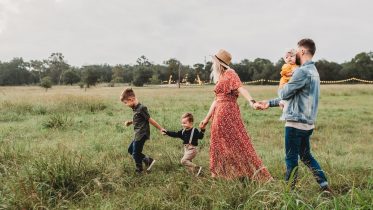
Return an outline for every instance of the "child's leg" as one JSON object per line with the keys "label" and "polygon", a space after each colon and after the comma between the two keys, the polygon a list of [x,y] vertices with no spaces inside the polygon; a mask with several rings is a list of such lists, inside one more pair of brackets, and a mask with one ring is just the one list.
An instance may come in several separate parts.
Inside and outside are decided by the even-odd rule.
{"label": "child's leg", "polygon": [[131,156],[133,152],[133,147],[134,139],[130,144],[128,148],[128,152]]}
{"label": "child's leg", "polygon": [[197,151],[196,147],[190,146],[184,146],[184,155],[182,159],[181,160],[181,164],[188,167],[189,169],[189,170],[193,171],[197,166],[197,165],[191,162],[196,156],[197,155]]}
{"label": "child's leg", "polygon": [[137,169],[142,171],[142,161],[145,157],[145,156],[142,152],[144,144],[145,144],[146,138],[144,138],[142,139],[137,141],[133,141],[132,150],[132,155],[135,161]]}

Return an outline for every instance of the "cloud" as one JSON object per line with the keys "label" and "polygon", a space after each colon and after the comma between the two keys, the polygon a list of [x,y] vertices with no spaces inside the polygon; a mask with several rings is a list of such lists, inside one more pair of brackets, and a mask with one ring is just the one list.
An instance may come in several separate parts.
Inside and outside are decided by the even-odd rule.
{"label": "cloud", "polygon": [[18,1],[6,0],[0,0],[0,34],[6,29],[9,18],[14,14],[18,14],[20,12],[19,10]]}
{"label": "cloud", "polygon": [[237,62],[245,58],[252,59],[259,57],[267,58],[275,62],[283,55],[284,50],[295,45],[298,40],[305,37],[313,38],[317,45],[317,59],[322,58],[342,62],[363,51],[373,50],[373,27],[368,27],[373,21],[372,4],[372,0],[362,0],[358,3],[350,1],[334,1],[315,0],[311,3],[307,0],[275,0],[271,1],[243,0],[230,1],[222,0],[171,0],[109,0],[103,1],[81,0],[0,0],[0,60],[10,59],[17,56],[27,59],[42,59],[47,57],[53,52],[62,52],[71,64],[78,65],[96,63],[134,63],[139,56],[144,55],[154,62],[159,63],[170,58],[176,58],[187,65],[205,61],[204,57],[214,53],[221,48],[225,48],[233,54],[233,61]]}

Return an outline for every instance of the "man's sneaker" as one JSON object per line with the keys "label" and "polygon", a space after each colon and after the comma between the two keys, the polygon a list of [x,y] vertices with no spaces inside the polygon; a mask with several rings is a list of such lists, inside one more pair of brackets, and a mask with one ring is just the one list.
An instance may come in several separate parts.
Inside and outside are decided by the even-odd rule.
{"label": "man's sneaker", "polygon": [[153,159],[149,157],[145,162],[144,160],[146,167],[147,165],[147,169],[145,170],[150,171],[152,167],[156,161]]}
{"label": "man's sneaker", "polygon": [[199,167],[197,174],[196,172],[196,177],[197,177],[201,174],[202,170],[202,167]]}

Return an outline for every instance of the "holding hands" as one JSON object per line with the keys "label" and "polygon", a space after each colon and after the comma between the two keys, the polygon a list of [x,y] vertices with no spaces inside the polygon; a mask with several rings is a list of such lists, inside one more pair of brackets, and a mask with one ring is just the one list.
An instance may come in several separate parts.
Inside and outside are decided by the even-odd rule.
{"label": "holding hands", "polygon": [[199,127],[201,129],[205,129],[209,121],[210,120],[205,119],[204,120],[200,122]]}
{"label": "holding hands", "polygon": [[250,105],[253,109],[258,110],[264,110],[269,108],[269,103],[266,101],[260,101],[258,102],[250,103]]}
{"label": "holding hands", "polygon": [[166,135],[167,130],[163,128],[160,130],[162,135]]}

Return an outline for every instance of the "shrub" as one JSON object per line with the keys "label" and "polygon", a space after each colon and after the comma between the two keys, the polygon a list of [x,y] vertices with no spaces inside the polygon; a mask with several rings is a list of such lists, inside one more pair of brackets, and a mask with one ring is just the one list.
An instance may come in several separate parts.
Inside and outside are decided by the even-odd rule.
{"label": "shrub", "polygon": [[55,129],[64,128],[69,126],[72,124],[71,117],[70,119],[67,115],[59,114],[53,114],[46,120],[42,124],[44,128],[50,128]]}
{"label": "shrub", "polygon": [[97,165],[92,162],[91,159],[65,152],[62,154],[58,151],[53,151],[48,155],[44,154],[41,158],[35,160],[23,171],[24,175],[20,176],[19,185],[20,185],[17,193],[17,197],[22,197],[28,199],[22,199],[25,203],[18,205],[29,206],[41,203],[47,204],[49,206],[57,206],[64,203],[66,200],[77,201],[83,197],[90,194],[95,191],[95,180],[100,178],[101,171],[103,170],[102,165]]}
{"label": "shrub", "polygon": [[41,83],[40,81],[40,86],[46,89],[44,90],[47,91],[49,87],[50,89],[52,86],[52,80],[51,78],[47,76],[47,77],[42,78]]}

